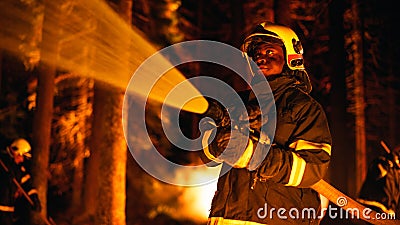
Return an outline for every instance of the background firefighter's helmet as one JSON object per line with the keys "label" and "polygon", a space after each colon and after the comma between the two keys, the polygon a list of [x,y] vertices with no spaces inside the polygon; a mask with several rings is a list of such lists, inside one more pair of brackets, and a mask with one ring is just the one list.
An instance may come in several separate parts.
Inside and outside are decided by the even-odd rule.
{"label": "background firefighter's helmet", "polygon": [[31,147],[28,141],[22,138],[17,138],[19,139],[15,139],[7,148],[8,153],[12,156],[10,157],[14,157],[14,155],[19,155],[24,156],[28,158],[31,158]]}
{"label": "background firefighter's helmet", "polygon": [[[303,52],[303,48],[301,43],[298,37],[294,31],[288,27],[268,22],[264,22],[257,25],[251,33],[245,38],[243,43],[241,49],[245,56],[248,61],[249,61],[249,57],[253,57],[254,51],[256,47],[263,43],[273,43],[281,45],[284,51],[285,57],[285,65],[283,73],[285,74],[294,76],[299,82],[305,92],[310,93],[312,89],[312,86],[308,75],[305,69],[304,65]],[[249,62],[250,69],[253,74],[254,74],[253,70]]]}
{"label": "background firefighter's helmet", "polygon": [[273,42],[282,44],[284,46],[286,65],[292,70],[304,70],[303,49],[300,41],[295,32],[291,29],[287,27],[266,22],[263,22],[255,27],[255,29],[245,39],[242,46],[242,51],[246,53],[250,57],[252,57],[254,48],[261,43],[266,42]]}

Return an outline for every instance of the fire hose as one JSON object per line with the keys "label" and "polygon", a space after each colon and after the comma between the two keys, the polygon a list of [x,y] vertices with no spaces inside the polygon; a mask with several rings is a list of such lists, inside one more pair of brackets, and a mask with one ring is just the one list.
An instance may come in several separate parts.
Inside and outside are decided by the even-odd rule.
{"label": "fire hose", "polygon": [[[342,208],[347,212],[351,212],[353,214],[353,218],[359,217],[363,220],[372,224],[381,225],[399,225],[398,220],[397,222],[393,219],[379,219],[378,213],[375,211],[366,207],[355,200],[349,197],[325,181],[321,180],[315,184],[311,188],[319,193],[338,206]],[[359,216],[361,212],[361,217]]]}
{"label": "fire hose", "polygon": [[[319,181],[310,187],[328,199],[331,202],[335,204],[348,212],[352,213],[353,218],[359,218],[369,223],[379,225],[399,225],[394,219],[379,219],[378,212],[375,211],[365,206],[353,199],[343,193],[324,180]],[[260,133],[254,130],[249,129],[248,131],[256,135],[249,136],[255,141],[259,141]],[[381,142],[382,146],[384,147],[386,151],[390,152],[384,142]],[[359,216],[361,212],[361,217]]]}

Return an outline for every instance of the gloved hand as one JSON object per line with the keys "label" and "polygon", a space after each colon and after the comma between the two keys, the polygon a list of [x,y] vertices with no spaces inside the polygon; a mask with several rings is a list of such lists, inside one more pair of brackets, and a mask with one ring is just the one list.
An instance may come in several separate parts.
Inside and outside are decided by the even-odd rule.
{"label": "gloved hand", "polygon": [[253,141],[258,141],[262,123],[261,122],[261,111],[258,105],[253,104],[249,104],[244,107],[246,108],[240,107],[233,107],[229,108],[230,115],[232,116],[232,125],[242,132],[244,133],[249,132],[250,135]]}
{"label": "gloved hand", "polygon": [[[223,161],[231,166],[241,168],[247,167],[246,166],[237,161],[245,154],[248,141],[248,136],[236,129],[232,129],[232,131],[230,127],[222,127],[217,129],[217,133],[215,139],[211,145],[210,149],[210,153],[217,158],[222,161]],[[249,152],[250,156],[251,156],[252,152]],[[252,151],[252,149],[249,150]]]}
{"label": "gloved hand", "polygon": [[261,131],[260,130],[261,124],[261,111],[259,106],[257,105],[248,105],[246,107],[248,114],[248,119],[250,124],[250,128],[253,130]]}
{"label": "gloved hand", "polygon": [[267,155],[271,147],[271,139],[266,132],[260,129],[267,124],[268,120],[268,116],[264,115],[262,119],[261,115],[261,111],[259,107],[253,105],[249,105],[247,109],[249,115],[250,137],[254,142],[254,152],[251,160],[247,168],[251,171],[257,169],[259,165],[260,165]]}
{"label": "gloved hand", "polygon": [[32,205],[31,209],[37,212],[40,212],[41,210],[41,204],[37,194],[33,194],[31,195],[30,196],[30,197],[34,204]]}
{"label": "gloved hand", "polygon": [[216,124],[216,126],[227,126],[231,123],[230,122],[229,116],[223,105],[221,104],[217,101],[208,97],[206,97],[206,101],[207,100],[209,105],[207,111],[201,115],[212,118],[215,122]]}
{"label": "gloved hand", "polygon": [[[207,123],[209,127],[204,126],[205,130],[217,128],[216,136],[215,138],[209,147],[209,152],[216,158],[234,167],[245,168],[245,167],[251,170],[255,170],[264,159],[268,152],[271,143],[269,137],[261,131],[261,127],[266,124],[268,120],[268,116],[261,117],[261,111],[258,104],[247,104],[246,107],[242,107],[233,105],[228,108],[228,111],[222,109],[224,107],[214,100],[209,100],[210,105],[209,108],[205,114],[214,119],[214,121],[220,124],[212,125],[208,122]],[[261,144],[259,148],[256,148],[258,144]]]}
{"label": "gloved hand", "polygon": [[268,120],[268,115],[261,116],[261,112],[260,107],[256,104],[250,103],[246,105],[246,113],[242,110],[235,109],[231,109],[233,118],[232,125],[238,127],[238,131],[242,132],[244,135],[248,130],[249,134],[249,137],[252,142],[253,149],[251,159],[246,167],[250,170],[256,170],[265,158],[269,151],[271,146],[271,141],[269,135],[262,131],[262,127],[267,124]]}

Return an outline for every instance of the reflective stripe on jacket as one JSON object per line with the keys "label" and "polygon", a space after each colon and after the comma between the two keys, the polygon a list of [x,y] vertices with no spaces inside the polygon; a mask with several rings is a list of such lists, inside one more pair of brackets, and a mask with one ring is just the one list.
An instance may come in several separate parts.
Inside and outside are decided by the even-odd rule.
{"label": "reflective stripe on jacket", "polygon": [[14,212],[14,207],[10,206],[6,206],[0,205],[0,211],[5,212]]}

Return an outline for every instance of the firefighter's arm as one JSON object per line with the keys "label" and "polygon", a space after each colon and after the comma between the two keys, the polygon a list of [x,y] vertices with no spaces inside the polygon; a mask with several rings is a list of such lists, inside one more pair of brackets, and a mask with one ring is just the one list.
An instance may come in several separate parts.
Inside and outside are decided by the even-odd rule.
{"label": "firefighter's arm", "polygon": [[[329,165],[331,152],[331,138],[326,116],[321,106],[315,100],[308,103],[296,106],[299,108],[294,107],[294,112],[298,112],[292,116],[296,125],[292,133],[286,146],[282,145],[275,145],[270,148],[267,156],[259,167],[258,172],[261,178],[272,180],[276,182],[281,183],[287,186],[304,187],[309,187],[324,177]],[[286,129],[284,127],[279,129]]]}
{"label": "firefighter's arm", "polygon": [[[29,174],[23,166],[21,169],[23,173],[23,175],[20,182],[21,184],[22,189],[23,189],[31,200],[32,202],[31,206],[32,210],[37,211],[41,211],[41,204],[38,196],[38,192],[36,188],[33,187],[33,185],[30,173]],[[23,194],[22,196],[21,194],[22,198],[24,198]]]}

